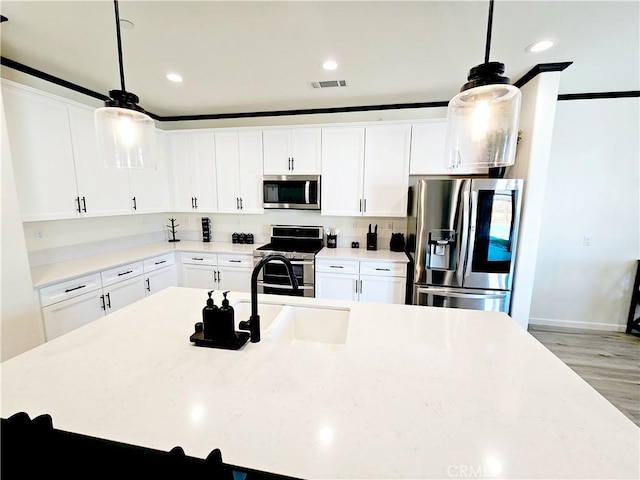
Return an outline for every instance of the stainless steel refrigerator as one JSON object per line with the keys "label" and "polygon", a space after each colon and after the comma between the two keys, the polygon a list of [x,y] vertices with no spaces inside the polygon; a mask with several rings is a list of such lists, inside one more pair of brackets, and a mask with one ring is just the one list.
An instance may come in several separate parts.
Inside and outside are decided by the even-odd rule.
{"label": "stainless steel refrigerator", "polygon": [[495,311],[509,313],[521,207],[522,179],[487,179],[466,178],[462,179],[420,179],[411,187],[407,250],[412,261],[413,277],[408,288],[413,304]]}

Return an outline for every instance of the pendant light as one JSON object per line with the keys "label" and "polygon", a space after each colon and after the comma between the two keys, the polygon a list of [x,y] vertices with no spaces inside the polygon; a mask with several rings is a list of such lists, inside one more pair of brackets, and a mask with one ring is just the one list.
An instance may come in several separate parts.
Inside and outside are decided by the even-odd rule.
{"label": "pendant light", "polygon": [[126,91],[125,86],[118,1],[114,0],[117,41],[121,86],[121,90],[111,90],[104,107],[96,110],[94,115],[98,145],[104,159],[105,166],[109,167],[139,169],[154,169],[155,165],[153,151],[155,147],[155,123],[138,104],[139,100],[137,95]]}
{"label": "pendant light", "polygon": [[521,91],[516,87],[509,84],[509,78],[503,76],[505,65],[499,62],[489,62],[489,58],[494,1],[490,0],[484,63],[472,68],[468,76],[468,82],[463,85],[460,92],[448,104],[446,161],[449,169],[455,174],[455,170],[463,166],[478,167],[488,167],[490,174],[501,175],[506,167],[514,164],[516,150],[521,99]]}

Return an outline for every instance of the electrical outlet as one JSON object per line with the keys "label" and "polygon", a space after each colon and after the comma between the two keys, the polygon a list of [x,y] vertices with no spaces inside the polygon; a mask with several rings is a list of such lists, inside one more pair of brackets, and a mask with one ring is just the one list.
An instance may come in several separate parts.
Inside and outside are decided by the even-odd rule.
{"label": "electrical outlet", "polygon": [[584,236],[583,237],[583,246],[591,246],[591,237],[586,235]]}
{"label": "electrical outlet", "polygon": [[351,225],[351,226],[353,229],[357,229],[357,221],[353,221]]}
{"label": "electrical outlet", "polygon": [[40,230],[38,230],[34,232],[34,235],[35,239],[40,240],[44,237],[44,232]]}
{"label": "electrical outlet", "polygon": [[393,230],[393,222],[388,222],[388,225],[387,226],[388,230]]}

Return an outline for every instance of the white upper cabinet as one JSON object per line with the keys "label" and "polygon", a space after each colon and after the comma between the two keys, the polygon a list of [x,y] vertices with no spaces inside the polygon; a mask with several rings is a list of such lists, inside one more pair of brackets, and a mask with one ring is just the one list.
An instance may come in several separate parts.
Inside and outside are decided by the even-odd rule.
{"label": "white upper cabinet", "polygon": [[99,152],[96,138],[94,116],[94,109],[74,106],[69,105],[68,111],[77,183],[82,212],[88,216],[119,215],[131,213],[133,204],[130,194],[128,169],[106,168],[102,157]]}
{"label": "white upper cabinet", "polygon": [[447,119],[439,119],[428,122],[412,125],[410,175],[452,175],[487,174],[487,168],[481,167],[464,166],[454,169],[448,169],[446,162],[446,151],[445,153],[447,123]]}
{"label": "white upper cabinet", "polygon": [[321,215],[354,216],[362,215],[364,157],[365,127],[338,127],[323,129],[322,136]]}
{"label": "white upper cabinet", "polygon": [[214,135],[212,131],[182,131],[170,133],[172,173],[173,185],[173,206],[176,211],[192,211],[217,212],[217,194],[215,172],[215,160]]}
{"label": "white upper cabinet", "polygon": [[381,126],[327,128],[323,130],[322,181],[322,201],[321,206],[323,215],[406,217],[409,167],[410,125],[385,125]]}
{"label": "white upper cabinet", "polygon": [[7,127],[22,220],[27,221],[72,218],[80,215],[78,204],[79,197],[77,188],[67,105],[47,96],[10,85],[3,81],[2,88],[3,98]]}
{"label": "white upper cabinet", "polygon": [[129,170],[130,190],[130,200],[133,208],[136,213],[149,213],[166,212],[169,208],[169,142],[166,133],[156,128],[156,149],[154,153],[156,162],[156,169],[151,170],[135,169]]}
{"label": "white upper cabinet", "polygon": [[365,159],[363,193],[363,215],[381,217],[405,217],[407,212],[411,129],[410,125],[398,124],[400,125],[391,125],[371,126],[366,128],[365,137]]}
{"label": "white upper cabinet", "polygon": [[240,132],[224,131],[215,134],[216,170],[216,176],[218,188],[218,211],[222,213],[263,213],[261,198],[263,165],[262,146],[262,133],[258,131],[244,131]]}
{"label": "white upper cabinet", "polygon": [[296,128],[294,129],[275,129],[263,131],[264,175],[298,175],[319,174],[321,170],[321,128]]}

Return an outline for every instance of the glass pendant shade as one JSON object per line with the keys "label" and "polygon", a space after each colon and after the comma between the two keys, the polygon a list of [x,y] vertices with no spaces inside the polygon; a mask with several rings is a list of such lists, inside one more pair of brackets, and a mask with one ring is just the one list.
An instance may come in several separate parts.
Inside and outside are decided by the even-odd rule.
{"label": "glass pendant shade", "polygon": [[448,104],[446,163],[455,175],[455,170],[461,166],[497,168],[509,166],[515,163],[521,100],[521,93],[518,88],[508,84],[493,84],[474,87],[460,92]]}
{"label": "glass pendant shade", "polygon": [[102,153],[106,167],[141,169],[155,169],[155,123],[148,115],[139,111],[123,108],[107,106],[96,110],[94,115],[99,149]]}

